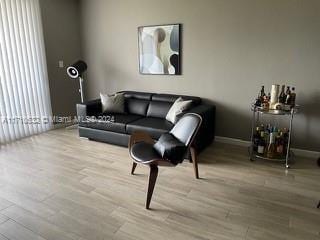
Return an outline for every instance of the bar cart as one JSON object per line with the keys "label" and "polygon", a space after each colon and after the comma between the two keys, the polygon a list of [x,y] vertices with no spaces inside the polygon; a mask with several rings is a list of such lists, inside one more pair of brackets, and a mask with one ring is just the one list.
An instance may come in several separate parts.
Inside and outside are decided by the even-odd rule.
{"label": "bar cart", "polygon": [[[251,110],[253,114],[252,117],[251,141],[251,146],[250,144],[249,150],[250,160],[253,161],[257,159],[271,160],[274,161],[285,162],[285,166],[287,169],[290,168],[290,160],[292,160],[293,153],[292,152],[290,148],[291,146],[291,137],[293,125],[293,119],[295,114],[298,113],[299,106],[297,105],[289,110],[288,111],[284,110],[272,110],[270,109],[266,110],[261,107],[256,106],[252,104]],[[281,116],[287,116],[289,119],[289,133],[286,150],[285,155],[282,157],[273,158],[269,158],[266,156],[261,155],[254,151],[254,145],[253,141],[254,135],[254,131],[256,127],[260,120],[261,115],[264,115],[262,114],[267,114],[272,115],[276,117]]]}

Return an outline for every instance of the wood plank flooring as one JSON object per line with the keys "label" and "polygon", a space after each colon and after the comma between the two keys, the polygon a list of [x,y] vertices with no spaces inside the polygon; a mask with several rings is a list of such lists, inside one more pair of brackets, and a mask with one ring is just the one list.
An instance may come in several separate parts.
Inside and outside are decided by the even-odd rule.
{"label": "wood plank flooring", "polygon": [[315,208],[320,198],[320,170],[313,159],[297,158],[293,168],[287,171],[280,164],[259,161],[249,162],[246,148],[215,143],[199,156],[200,180],[195,180],[193,173],[193,166],[188,161],[174,168],[161,168],[151,204],[151,210],[145,210],[145,204],[148,175],[148,168],[137,166],[135,177],[130,175],[131,163],[126,148],[80,139],[76,130],[59,129],[29,138],[1,147],[0,152],[0,240],[14,239],[19,240],[80,240],[121,239],[125,240],[142,239],[150,240],[177,239],[201,239],[242,240],[297,239],[320,240],[320,209]]}

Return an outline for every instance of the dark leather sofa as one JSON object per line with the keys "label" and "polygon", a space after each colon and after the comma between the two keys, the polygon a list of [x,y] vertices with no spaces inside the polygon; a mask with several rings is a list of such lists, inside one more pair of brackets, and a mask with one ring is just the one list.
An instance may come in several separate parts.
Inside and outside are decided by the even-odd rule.
{"label": "dark leather sofa", "polygon": [[[202,99],[198,97],[177,95],[149,93],[145,92],[123,91],[125,98],[126,114],[122,114],[104,113],[115,118],[113,123],[82,121],[79,122],[79,133],[80,137],[84,137],[92,140],[100,141],[123,146],[128,146],[129,136],[135,131],[144,131],[151,135],[153,139],[158,139],[162,133],[169,132],[174,125],[165,119],[168,111],[176,99],[181,97],[185,100],[192,100],[192,107],[186,112],[198,113],[203,119],[202,125],[194,141],[194,148],[199,152],[207,146],[214,140],[215,132],[215,106],[202,103]],[[89,116],[99,117],[103,115],[101,102],[98,98],[97,100],[89,101],[81,104],[77,104],[77,114],[79,119],[84,119]]]}

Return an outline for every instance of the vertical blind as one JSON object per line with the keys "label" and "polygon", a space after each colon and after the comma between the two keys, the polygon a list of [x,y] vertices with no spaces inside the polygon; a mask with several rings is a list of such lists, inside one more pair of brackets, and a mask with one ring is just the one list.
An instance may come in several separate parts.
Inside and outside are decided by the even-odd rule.
{"label": "vertical blind", "polygon": [[0,143],[3,144],[28,136],[49,130],[52,126],[50,119],[52,113],[50,100],[48,78],[41,18],[40,11],[39,0],[0,0],[0,120]]}

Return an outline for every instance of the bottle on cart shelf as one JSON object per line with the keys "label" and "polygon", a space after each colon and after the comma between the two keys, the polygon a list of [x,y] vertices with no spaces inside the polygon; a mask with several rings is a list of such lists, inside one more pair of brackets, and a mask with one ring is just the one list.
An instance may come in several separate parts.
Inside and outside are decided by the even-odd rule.
{"label": "bottle on cart shelf", "polygon": [[261,102],[263,100],[265,95],[267,95],[265,93],[264,86],[262,86],[260,92],[260,96]]}
{"label": "bottle on cart shelf", "polygon": [[264,110],[268,110],[269,108],[269,98],[270,100],[269,96],[268,96],[264,94],[262,101],[262,106]]}
{"label": "bottle on cart shelf", "polygon": [[292,89],[290,96],[290,104],[292,108],[295,107],[296,96],[295,89],[293,86]]}
{"label": "bottle on cart shelf", "polygon": [[283,129],[283,133],[284,149],[283,147],[284,154],[286,153],[289,139],[289,130],[286,128]]}
{"label": "bottle on cart shelf", "polygon": [[261,134],[260,137],[258,144],[257,153],[261,155],[264,155],[265,151],[265,147],[266,145],[265,140],[264,131],[261,131],[260,134]]}
{"label": "bottle on cart shelf", "polygon": [[290,88],[290,86],[287,86],[286,92],[286,96],[287,95],[291,93]]}
{"label": "bottle on cart shelf", "polygon": [[285,104],[286,98],[285,89],[285,85],[282,85],[281,91],[278,98],[278,102],[284,104]]}
{"label": "bottle on cart shelf", "polygon": [[277,134],[278,130],[279,129],[275,126],[273,126],[273,130],[271,130]]}
{"label": "bottle on cart shelf", "polygon": [[279,131],[281,132],[277,134],[279,135],[276,138],[276,152],[279,157],[280,155],[280,157],[284,155],[284,143],[285,145],[284,141],[283,132]]}
{"label": "bottle on cart shelf", "polygon": [[287,147],[288,143],[289,133],[288,129],[286,128],[281,129],[276,126],[274,126],[270,124],[265,125],[261,124],[260,126],[256,127],[256,129],[253,135],[253,143],[252,141],[253,152],[254,152],[262,156],[267,156],[265,157],[272,158],[283,157],[286,155]]}
{"label": "bottle on cart shelf", "polygon": [[258,146],[260,139],[260,127],[257,127],[253,137],[253,151],[256,152],[257,152],[258,148]]}
{"label": "bottle on cart shelf", "polygon": [[290,104],[290,100],[291,94],[290,88],[291,87],[287,86],[286,95],[285,105],[286,103],[287,105]]}
{"label": "bottle on cart shelf", "polygon": [[264,132],[266,147],[268,145],[269,141],[269,139],[271,131],[271,124],[267,124],[266,127],[265,134]]}
{"label": "bottle on cart shelf", "polygon": [[284,139],[287,141],[289,136],[289,130],[287,128],[283,128],[283,131],[282,129]]}
{"label": "bottle on cart shelf", "polygon": [[267,102],[270,102],[271,98],[271,93],[269,91],[267,98]]}
{"label": "bottle on cart shelf", "polygon": [[254,105],[257,107],[261,107],[261,102],[262,104],[261,99],[261,98],[262,97],[258,96],[255,101]]}
{"label": "bottle on cart shelf", "polygon": [[267,157],[270,158],[274,158],[275,156],[275,151],[276,149],[275,144],[275,140],[274,135],[275,137],[275,132],[271,132],[270,135],[269,142],[267,150]]}

